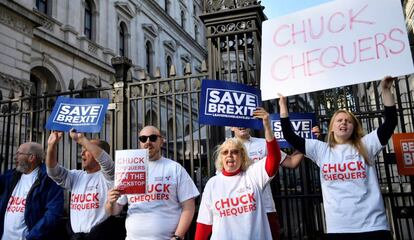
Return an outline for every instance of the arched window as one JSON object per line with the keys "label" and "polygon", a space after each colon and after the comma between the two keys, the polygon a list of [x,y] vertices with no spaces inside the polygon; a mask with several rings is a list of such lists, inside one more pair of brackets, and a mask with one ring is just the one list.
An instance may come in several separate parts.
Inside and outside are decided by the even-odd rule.
{"label": "arched window", "polygon": [[127,36],[127,31],[126,26],[124,22],[121,22],[119,30],[119,55],[122,56],[127,56],[127,39],[126,34]]}
{"label": "arched window", "polygon": [[39,11],[47,15],[48,15],[48,0],[36,0],[36,7],[38,10]]}
{"label": "arched window", "polygon": [[186,20],[185,13],[182,9],[181,14],[181,27],[184,28],[185,28],[185,22]]}
{"label": "arched window", "polygon": [[150,41],[147,41],[145,46],[146,54],[146,69],[148,74],[151,75],[152,73],[152,45]]}
{"label": "arched window", "polygon": [[92,40],[92,31],[93,26],[92,19],[93,21],[92,10],[92,6],[90,1],[88,0],[86,0],[85,3],[84,28],[84,33],[87,38],[91,40]]}
{"label": "arched window", "polygon": [[167,56],[166,62],[167,76],[167,77],[171,77],[170,76],[171,71],[170,73],[172,62],[172,61],[170,56]]}

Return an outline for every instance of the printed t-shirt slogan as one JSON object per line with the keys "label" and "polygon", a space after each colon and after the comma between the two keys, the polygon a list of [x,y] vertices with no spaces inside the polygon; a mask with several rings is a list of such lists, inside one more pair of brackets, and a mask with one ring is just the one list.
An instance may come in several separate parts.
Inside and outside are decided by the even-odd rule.
{"label": "printed t-shirt slogan", "polygon": [[147,178],[148,160],[149,159],[148,154],[149,154],[147,149],[139,149],[135,150],[117,150],[115,153],[115,188],[119,189],[122,194],[142,194],[146,193]]}
{"label": "printed t-shirt slogan", "polygon": [[260,120],[253,118],[253,111],[258,107],[261,102],[260,93],[258,89],[242,84],[216,80],[202,80],[199,121],[202,124],[222,126],[232,126],[245,127],[257,129],[262,129],[262,124]]}
{"label": "printed t-shirt slogan", "polygon": [[73,128],[79,132],[99,132],[101,128],[104,117],[108,107],[109,99],[103,99],[94,98],[84,99],[86,98],[80,99],[74,98],[58,97],[55,104],[52,112],[48,119],[45,127],[51,130],[55,130],[67,132]]}
{"label": "printed t-shirt slogan", "polygon": [[[311,139],[315,138],[311,131],[312,127],[316,124],[316,117],[314,113],[289,113],[289,117],[292,125],[292,127],[295,133],[296,134],[304,138]],[[281,126],[280,119],[280,115],[276,113],[270,115],[272,129],[277,140],[281,148],[290,148],[291,146],[284,138]]]}

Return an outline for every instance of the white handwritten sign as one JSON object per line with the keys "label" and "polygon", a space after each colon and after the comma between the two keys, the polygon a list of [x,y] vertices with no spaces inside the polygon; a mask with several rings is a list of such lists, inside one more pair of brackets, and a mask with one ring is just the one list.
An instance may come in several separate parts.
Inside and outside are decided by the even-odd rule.
{"label": "white handwritten sign", "polygon": [[286,96],[377,80],[387,75],[396,76],[407,74],[414,72],[413,64],[400,0],[336,0],[316,7],[264,22],[263,31],[261,82],[262,100],[277,98],[279,93]]}

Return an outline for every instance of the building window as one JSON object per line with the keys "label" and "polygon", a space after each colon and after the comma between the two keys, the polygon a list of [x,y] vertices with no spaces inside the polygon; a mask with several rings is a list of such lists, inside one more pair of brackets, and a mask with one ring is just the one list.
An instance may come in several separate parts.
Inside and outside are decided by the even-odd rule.
{"label": "building window", "polygon": [[169,0],[165,0],[165,2],[164,9],[167,14],[169,14],[169,6],[170,8],[169,4],[170,6]]}
{"label": "building window", "polygon": [[184,28],[185,28],[185,20],[186,22],[185,12],[183,11],[181,11],[181,27]]}
{"label": "building window", "polygon": [[198,42],[198,41],[199,35],[198,37],[199,33],[198,27],[196,24],[194,27],[195,41]]}
{"label": "building window", "polygon": [[92,40],[92,6],[90,2],[91,1],[85,1],[85,7],[84,24],[84,33],[87,38],[91,40]]}
{"label": "building window", "polygon": [[151,45],[150,41],[147,41],[145,46],[146,54],[146,68],[147,72],[151,77],[152,73],[152,43]]}
{"label": "building window", "polygon": [[36,0],[36,7],[38,10],[39,11],[47,15],[48,13],[48,1],[46,0]]}
{"label": "building window", "polygon": [[167,56],[166,65],[167,73],[167,77],[170,77],[171,75],[171,71],[172,61],[170,56]]}
{"label": "building window", "polygon": [[121,22],[119,32],[119,52],[120,56],[126,56],[127,39],[126,34],[126,27],[124,22]]}

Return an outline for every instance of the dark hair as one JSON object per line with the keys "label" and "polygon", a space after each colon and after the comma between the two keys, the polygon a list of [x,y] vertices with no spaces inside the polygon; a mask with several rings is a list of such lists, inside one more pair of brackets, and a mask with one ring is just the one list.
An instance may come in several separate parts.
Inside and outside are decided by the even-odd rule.
{"label": "dark hair", "polygon": [[97,145],[107,153],[110,154],[110,147],[109,143],[103,140],[101,140],[97,139],[98,143]]}

